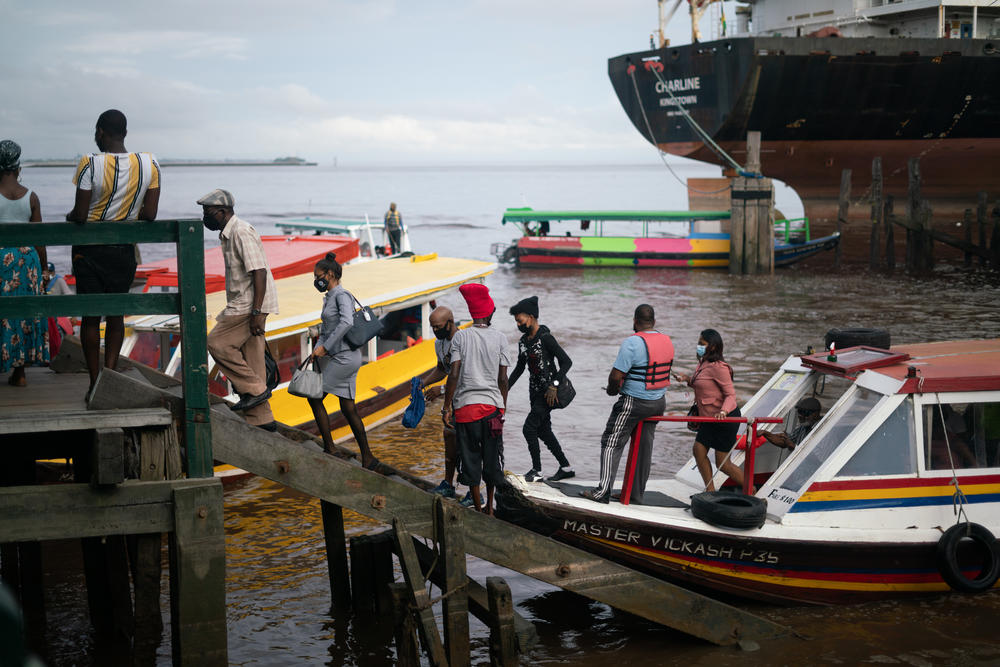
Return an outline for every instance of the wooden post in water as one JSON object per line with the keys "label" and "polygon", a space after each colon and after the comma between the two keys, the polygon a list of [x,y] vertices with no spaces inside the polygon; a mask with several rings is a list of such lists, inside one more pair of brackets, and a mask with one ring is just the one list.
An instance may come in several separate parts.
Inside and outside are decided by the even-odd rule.
{"label": "wooden post in water", "polygon": [[490,643],[491,664],[503,667],[516,667],[518,663],[517,641],[514,630],[513,609],[510,588],[502,577],[488,577],[486,581],[492,619]]}
{"label": "wooden post in water", "polygon": [[993,224],[993,228],[992,237],[990,245],[990,249],[992,258],[992,265],[994,269],[1000,269],[1000,199],[994,205],[992,212]]}
{"label": "wooden post in water", "polygon": [[393,583],[388,586],[393,605],[394,632],[396,647],[396,663],[398,667],[419,667],[419,647],[416,632],[416,628],[409,604],[410,599],[408,586],[404,583]]}
{"label": "wooden post in water", "polygon": [[389,587],[394,581],[393,557],[394,543],[394,538],[391,530],[384,531],[370,535],[374,596],[376,609],[380,616],[391,615],[393,607]]}
{"label": "wooden post in water", "polygon": [[[987,247],[987,193],[984,191],[979,191],[977,198],[977,207],[976,211],[978,230],[978,243],[979,247],[985,250]],[[980,256],[979,262],[982,267],[988,262],[984,256]]]}
{"label": "wooden post in water", "polygon": [[839,268],[841,263],[842,249],[844,244],[843,237],[843,232],[844,226],[847,222],[851,191],[851,169],[842,169],[839,197],[837,220],[837,230],[840,235],[840,240],[835,249],[835,266]]}
{"label": "wooden post in water", "polygon": [[445,502],[442,496],[436,496],[434,504],[434,511],[436,516],[437,538],[443,565],[442,608],[445,648],[450,667],[459,667],[470,664],[469,612],[468,595],[466,589],[466,558],[462,518],[466,510],[454,502]]}
{"label": "wooden post in water", "polygon": [[919,165],[919,158],[911,158],[908,162],[908,194],[907,217],[912,224],[908,225],[906,235],[907,240],[906,259],[906,272],[919,272],[924,251],[922,245],[923,237],[916,229],[923,226],[921,221],[923,202],[921,195],[921,177]]}
{"label": "wooden post in water", "polygon": [[880,263],[881,243],[880,234],[883,224],[883,215],[884,205],[882,192],[883,188],[882,162],[880,157],[875,157],[872,163],[871,208],[871,221],[872,225],[870,237],[870,252],[869,265],[871,270],[879,269]]}
{"label": "wooden post in water", "polygon": [[[972,208],[968,208],[964,210],[963,223],[965,240],[967,244],[971,245],[973,241],[972,228]],[[967,269],[972,266],[972,253],[966,250],[964,257],[964,265]]]}
{"label": "wooden post in water", "polygon": [[341,611],[346,610],[351,604],[350,578],[342,509],[339,505],[320,500],[320,504],[324,530],[324,536],[331,593],[332,608]]}
{"label": "wooden post in water", "polygon": [[369,616],[375,613],[374,565],[371,538],[367,535],[350,537],[350,573],[353,605],[355,614],[362,616]]}
{"label": "wooden post in water", "polygon": [[[734,275],[743,274],[768,274],[773,272],[774,261],[773,198],[773,185],[771,179],[745,176],[732,178],[730,232],[730,273]],[[747,138],[747,158],[746,171],[756,175],[760,173],[760,132],[749,132]]]}
{"label": "wooden post in water", "polygon": [[408,590],[408,601],[416,610],[419,631],[429,660],[432,665],[447,665],[447,660],[437,627],[430,601],[425,585],[425,581],[412,540],[412,535],[398,516],[393,521],[397,551],[399,555],[401,567]]}
{"label": "wooden post in water", "polygon": [[895,267],[895,246],[893,217],[894,198],[891,194],[886,197],[883,217],[885,228],[885,233],[886,243],[885,247],[886,253],[886,268],[890,273],[894,271]]}

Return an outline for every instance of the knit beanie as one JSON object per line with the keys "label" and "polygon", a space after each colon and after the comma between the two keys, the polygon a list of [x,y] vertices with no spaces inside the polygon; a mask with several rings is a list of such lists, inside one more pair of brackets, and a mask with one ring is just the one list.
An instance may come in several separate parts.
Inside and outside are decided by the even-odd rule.
{"label": "knit beanie", "polygon": [[489,317],[495,310],[495,305],[486,286],[478,283],[462,284],[459,289],[467,304],[472,318],[477,319]]}
{"label": "knit beanie", "polygon": [[510,308],[510,314],[515,315],[522,313],[536,318],[537,319],[539,315],[538,300],[538,296],[531,296],[520,301]]}

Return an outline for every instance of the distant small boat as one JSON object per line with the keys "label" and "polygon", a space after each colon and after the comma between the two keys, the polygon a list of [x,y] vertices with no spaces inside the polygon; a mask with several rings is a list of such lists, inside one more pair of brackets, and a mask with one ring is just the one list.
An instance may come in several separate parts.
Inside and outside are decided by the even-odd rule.
{"label": "distant small boat", "polygon": [[[509,244],[493,244],[491,250],[500,262],[534,267],[551,266],[690,268],[723,268],[729,265],[730,234],[723,231],[722,221],[729,220],[730,211],[536,211],[530,208],[509,208],[504,213],[502,224],[512,223],[521,230],[522,236]],[[839,241],[839,233],[811,239],[808,218],[775,221],[775,266],[786,266],[836,246]],[[554,223],[578,223],[578,230],[554,230]]]}
{"label": "distant small boat", "polygon": [[[358,259],[360,255],[358,239],[347,237],[331,237],[275,235],[262,237],[265,252],[273,277],[278,279],[311,272],[317,262],[329,252],[334,252],[339,262],[345,264]],[[136,281],[143,283],[142,291],[176,291],[178,284],[177,257],[141,264],[136,271]],[[205,293],[212,293],[225,289],[225,266],[221,248],[217,247],[205,250]]]}

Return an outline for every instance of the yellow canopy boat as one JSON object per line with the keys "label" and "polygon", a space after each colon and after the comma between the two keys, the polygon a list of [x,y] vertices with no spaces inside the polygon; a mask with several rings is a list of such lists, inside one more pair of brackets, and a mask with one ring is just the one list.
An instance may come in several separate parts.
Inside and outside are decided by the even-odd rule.
{"label": "yellow canopy boat", "polygon": [[[481,282],[497,267],[492,263],[476,260],[442,257],[430,254],[396,258],[344,266],[342,284],[360,301],[374,310],[386,323],[386,331],[362,348],[364,364],[358,373],[356,402],[359,413],[368,429],[399,415],[408,403],[411,377],[428,375],[437,364],[428,319],[435,300],[455,291],[464,283]],[[306,400],[288,394],[287,387],[295,368],[311,353],[312,343],[308,328],[319,325],[323,298],[313,287],[313,276],[309,273],[275,281],[280,313],[268,317],[266,331],[269,348],[279,365],[280,383],[271,396],[271,406],[277,420],[286,424],[315,431],[312,414]],[[122,354],[177,376],[181,373],[178,320],[176,316],[130,317]],[[337,398],[329,395],[326,400],[334,439],[340,441],[351,437],[350,429],[341,415]],[[238,399],[209,356],[209,390],[234,402]],[[214,318],[225,306],[225,292],[207,294],[208,330],[215,326]]]}

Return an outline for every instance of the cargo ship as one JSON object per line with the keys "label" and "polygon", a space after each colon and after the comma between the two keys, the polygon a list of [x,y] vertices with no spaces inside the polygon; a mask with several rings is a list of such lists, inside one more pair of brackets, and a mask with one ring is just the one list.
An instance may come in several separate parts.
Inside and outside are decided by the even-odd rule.
{"label": "cargo ship", "polygon": [[747,131],[761,131],[761,172],[794,188],[817,232],[835,221],[842,169],[852,169],[852,217],[868,219],[873,157],[881,157],[885,193],[895,196],[897,214],[905,209],[909,159],[919,158],[925,198],[936,216],[960,216],[965,208],[975,208],[978,192],[986,191],[992,202],[1000,193],[1000,179],[993,168],[1000,156],[1000,3],[988,0],[760,0],[736,6],[735,25],[715,22],[717,38],[702,42],[697,18],[712,5],[718,14],[726,7],[714,0],[676,0],[692,13],[692,43],[675,47],[663,38],[663,10],[666,3],[661,0],[660,40],[655,48],[609,58],[608,73],[621,105],[639,133],[662,152],[728,167],[722,151],[744,165]]}

